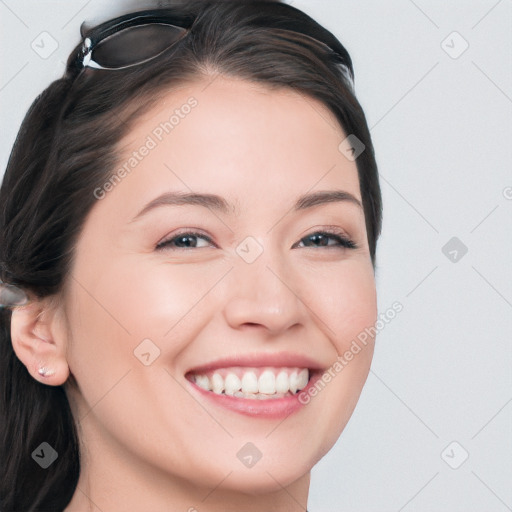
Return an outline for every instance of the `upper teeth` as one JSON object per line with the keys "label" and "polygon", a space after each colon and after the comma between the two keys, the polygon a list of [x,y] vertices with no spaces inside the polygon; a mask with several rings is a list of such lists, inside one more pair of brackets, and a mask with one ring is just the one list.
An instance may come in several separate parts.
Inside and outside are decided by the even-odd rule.
{"label": "upper teeth", "polygon": [[284,394],[288,392],[295,393],[305,387],[309,380],[309,373],[308,369],[293,368],[270,368],[265,369],[257,368],[236,368],[232,369],[223,369],[205,374],[194,374],[195,383],[200,387],[218,394],[223,392],[227,395],[233,395],[238,392],[255,394],[256,393],[261,393],[270,395],[278,393]]}

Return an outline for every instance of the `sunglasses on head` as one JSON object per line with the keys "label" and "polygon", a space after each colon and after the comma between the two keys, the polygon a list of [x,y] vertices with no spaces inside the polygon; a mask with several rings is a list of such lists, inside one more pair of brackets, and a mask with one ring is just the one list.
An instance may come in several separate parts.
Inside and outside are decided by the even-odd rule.
{"label": "sunglasses on head", "polygon": [[[71,65],[78,73],[85,68],[104,70],[121,70],[150,61],[162,54],[187,35],[191,30],[197,17],[197,14],[178,14],[175,9],[163,8],[136,12],[119,17],[102,24],[84,33],[84,23],[81,28],[82,44],[78,53]],[[345,49],[332,35],[323,29],[313,27],[302,20],[293,18],[287,11],[288,20],[264,26],[268,28],[274,28],[306,36],[325,47],[337,56],[338,63],[344,66],[347,76],[353,75],[351,60]],[[268,18],[272,19],[273,14],[282,16],[284,10],[291,8],[284,4],[265,2],[265,9],[268,13]],[[251,6],[258,13],[258,6]]]}
{"label": "sunglasses on head", "polygon": [[195,19],[189,16],[177,16],[175,12],[171,14],[164,10],[151,10],[138,12],[119,17],[95,28],[84,35],[84,24],[81,28],[83,43],[74,65],[79,69],[88,67],[93,69],[110,70],[125,69],[148,61],[158,56],[167,50],[188,33]]}

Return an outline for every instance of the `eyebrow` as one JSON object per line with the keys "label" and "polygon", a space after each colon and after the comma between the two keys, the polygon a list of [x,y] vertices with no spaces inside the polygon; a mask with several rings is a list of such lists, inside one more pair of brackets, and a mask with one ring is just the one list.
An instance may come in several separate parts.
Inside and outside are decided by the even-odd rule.
{"label": "eyebrow", "polygon": [[[237,214],[236,207],[220,196],[213,194],[190,193],[176,192],[166,192],[149,202],[129,223],[133,222],[145,215],[150,211],[165,205],[197,205],[226,214]],[[324,204],[336,202],[346,202],[354,204],[363,209],[360,200],[350,193],[342,190],[329,190],[305,194],[299,197],[292,208],[295,211],[300,211]]]}

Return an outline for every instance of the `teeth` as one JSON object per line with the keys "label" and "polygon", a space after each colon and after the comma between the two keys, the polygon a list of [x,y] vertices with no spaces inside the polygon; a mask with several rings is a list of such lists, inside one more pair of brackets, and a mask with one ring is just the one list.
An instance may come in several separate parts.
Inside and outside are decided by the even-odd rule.
{"label": "teeth", "polygon": [[289,378],[289,382],[290,382],[289,386],[291,386],[289,388],[292,393],[294,393],[297,391],[298,385],[298,375],[296,371],[292,372]]}
{"label": "teeth", "polygon": [[298,380],[297,389],[302,389],[307,386],[309,379],[309,371],[306,369],[304,369],[299,372],[298,376]]}
{"label": "teeth", "polygon": [[275,382],[275,388],[277,393],[286,393],[289,389],[289,378],[287,373],[283,371],[281,371],[277,376]]}
{"label": "teeth", "polygon": [[239,378],[233,373],[229,373],[226,378],[224,383],[225,387],[225,394],[228,395],[233,396],[233,394],[241,389],[242,384]]}
{"label": "teeth", "polygon": [[208,374],[194,374],[194,380],[196,385],[208,391],[212,391],[217,394],[224,394],[241,398],[260,399],[267,399],[270,395],[274,398],[279,398],[290,394],[294,394],[305,387],[309,380],[309,369],[291,368],[280,368],[268,369],[239,367],[231,369],[221,369]]}
{"label": "teeth", "polygon": [[275,377],[274,373],[269,370],[265,370],[260,376],[258,380],[258,387],[260,393],[271,394],[276,394]]}
{"label": "teeth", "polygon": [[[214,373],[212,377],[212,384],[213,392],[217,394],[221,394],[224,389],[224,380],[220,374]],[[196,384],[200,385],[199,383]]]}
{"label": "teeth", "polygon": [[255,372],[249,371],[244,373],[241,381],[242,391],[245,393],[258,393],[259,390],[258,385],[258,379],[256,376]]}
{"label": "teeth", "polygon": [[209,380],[208,376],[204,375],[196,375],[195,377],[195,381],[198,386],[206,390],[211,390],[210,380]]}

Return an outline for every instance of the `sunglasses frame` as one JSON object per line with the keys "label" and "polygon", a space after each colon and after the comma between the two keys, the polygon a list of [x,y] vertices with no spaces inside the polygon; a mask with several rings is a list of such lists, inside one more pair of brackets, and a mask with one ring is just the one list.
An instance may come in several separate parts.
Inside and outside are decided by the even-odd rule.
{"label": "sunglasses frame", "polygon": [[[193,16],[178,16],[175,11],[171,12],[165,9],[153,10],[142,11],[125,15],[106,22],[94,28],[86,33],[84,22],[80,28],[83,42],[75,63],[75,67],[82,69],[87,67],[95,69],[106,70],[112,70],[125,69],[151,60],[165,51],[188,33],[192,27],[195,17]],[[163,25],[170,26],[183,30],[182,35],[167,48],[148,58],[126,65],[115,67],[105,67],[95,61],[92,56],[95,48],[114,35],[125,30],[135,27],[147,26],[148,25]]]}

